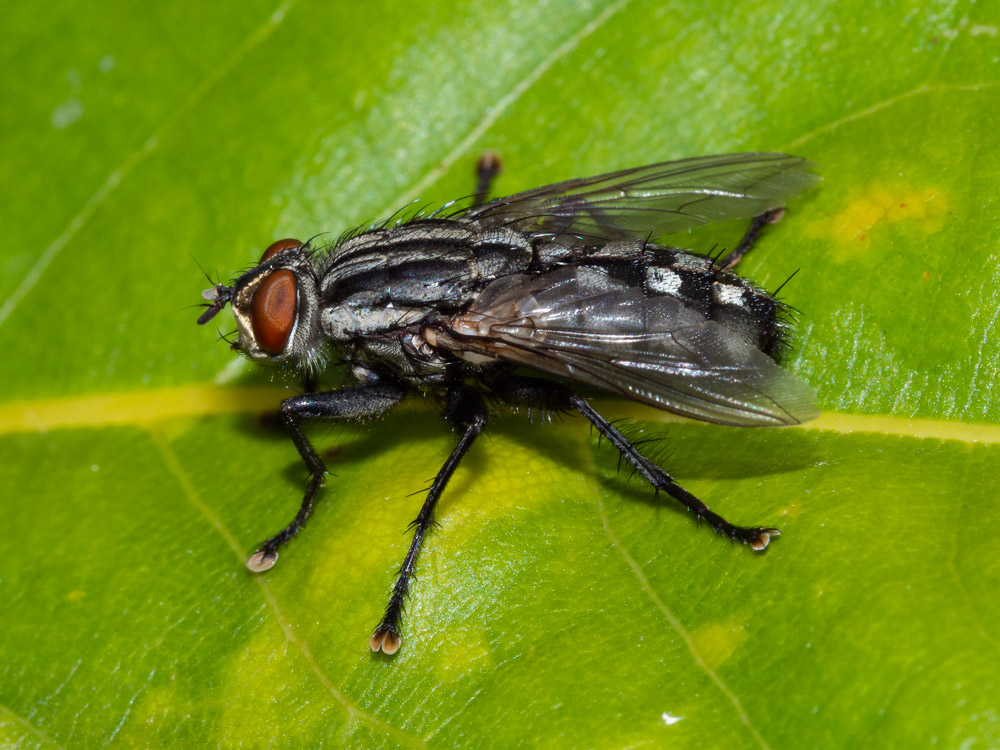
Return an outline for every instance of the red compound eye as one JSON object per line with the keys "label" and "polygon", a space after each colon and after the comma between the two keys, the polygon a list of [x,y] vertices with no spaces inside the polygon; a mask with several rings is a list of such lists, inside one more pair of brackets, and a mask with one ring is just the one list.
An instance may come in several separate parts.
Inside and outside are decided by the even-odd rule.
{"label": "red compound eye", "polygon": [[287,249],[300,247],[302,244],[299,240],[291,238],[286,238],[275,242],[268,246],[261,257],[259,263],[263,263],[269,260],[275,255]]}
{"label": "red compound eye", "polygon": [[297,305],[297,281],[293,272],[288,270],[279,270],[270,274],[260,283],[252,298],[250,321],[257,344],[266,354],[277,355],[283,351],[294,325]]}

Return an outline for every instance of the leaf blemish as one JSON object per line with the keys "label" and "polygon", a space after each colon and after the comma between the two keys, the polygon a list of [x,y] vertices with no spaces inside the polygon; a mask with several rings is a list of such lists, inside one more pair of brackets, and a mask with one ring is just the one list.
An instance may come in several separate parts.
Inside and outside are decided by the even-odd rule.
{"label": "leaf blemish", "polygon": [[942,230],[948,207],[947,196],[938,188],[916,188],[910,185],[887,185],[875,183],[849,196],[843,209],[832,216],[818,219],[807,225],[807,232],[810,237],[832,240],[836,244],[835,259],[841,261],[850,260],[869,247],[880,235],[871,231],[886,224],[893,224],[905,220],[915,221],[918,229],[928,235]]}

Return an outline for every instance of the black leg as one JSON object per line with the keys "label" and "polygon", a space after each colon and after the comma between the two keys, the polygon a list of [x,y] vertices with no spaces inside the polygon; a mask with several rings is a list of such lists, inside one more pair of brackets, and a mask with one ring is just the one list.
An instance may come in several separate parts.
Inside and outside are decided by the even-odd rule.
{"label": "black leg", "polygon": [[422,543],[432,523],[434,509],[451,476],[465,454],[486,425],[488,415],[486,406],[478,392],[461,385],[455,385],[449,391],[445,418],[462,433],[458,443],[435,478],[419,514],[413,523],[414,536],[399,573],[382,620],[370,639],[370,649],[376,652],[380,650],[390,655],[398,650],[401,642],[399,627],[404,602]]}
{"label": "black leg", "polygon": [[585,416],[619,451],[657,491],[664,491],[693,513],[697,519],[706,521],[716,533],[721,533],[758,551],[766,549],[772,536],[781,535],[779,530],[766,527],[742,527],[734,525],[709,509],[706,504],[679,485],[670,475],[640,453],[617,428],[593,409],[588,402],[578,394],[558,383],[523,377],[509,376],[501,378],[491,384],[497,397],[508,404],[527,406],[543,410],[576,410]]}
{"label": "black leg", "polygon": [[502,162],[498,153],[494,151],[487,151],[481,155],[476,164],[476,175],[477,179],[474,205],[480,205],[486,202],[491,191],[493,181],[502,170]]}
{"label": "black leg", "polygon": [[278,549],[296,535],[312,512],[315,493],[322,484],[327,469],[300,428],[299,420],[307,418],[342,419],[359,419],[380,415],[395,406],[405,396],[405,391],[400,385],[379,383],[314,394],[306,394],[287,399],[282,403],[281,416],[299,452],[311,475],[300,509],[290,524],[262,544],[259,548],[247,561],[247,567],[254,572],[260,572],[270,569],[278,559]]}
{"label": "black leg", "polygon": [[318,388],[318,379],[314,373],[311,372],[304,375],[302,379],[302,392],[305,394],[312,394],[317,392]]}
{"label": "black leg", "polygon": [[768,211],[754,218],[751,224],[743,238],[736,248],[720,259],[719,264],[722,268],[732,268],[740,261],[742,257],[752,249],[758,238],[764,226],[776,223],[783,217],[785,211],[783,207]]}

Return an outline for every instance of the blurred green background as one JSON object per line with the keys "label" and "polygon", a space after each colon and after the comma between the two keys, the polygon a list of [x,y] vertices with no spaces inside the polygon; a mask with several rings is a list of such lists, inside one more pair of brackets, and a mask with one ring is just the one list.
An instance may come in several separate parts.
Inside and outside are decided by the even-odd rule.
{"label": "blurred green background", "polygon": [[[1000,455],[998,222],[1000,10],[988,3],[724,2],[264,3],[56,3],[6,3],[0,35],[0,213],[7,238],[0,260],[0,519],[0,746],[9,747],[511,747],[995,747],[1000,745],[1000,565],[996,551]],[[661,412],[607,399],[600,407],[664,442],[663,462],[686,487],[735,522],[778,524],[784,533],[763,556],[732,548],[623,473],[578,418],[547,425],[499,416],[455,476],[420,562],[399,655],[390,659],[366,651],[422,498],[414,495],[445,459],[455,438],[422,400],[369,427],[318,426],[311,434],[336,456],[318,513],[271,573],[254,578],[242,566],[247,554],[295,512],[306,475],[290,442],[258,418],[297,384],[245,366],[194,319],[205,282],[195,261],[226,278],[252,262],[274,238],[339,232],[413,202],[441,202],[470,193],[474,158],[488,147],[505,157],[498,193],[683,156],[749,150],[787,151],[813,159],[824,183],[797,202],[739,269],[769,289],[799,271],[782,296],[801,312],[789,365],[817,390],[824,416],[804,429],[754,431],[668,421]],[[739,239],[737,225],[674,239],[701,252]]]}

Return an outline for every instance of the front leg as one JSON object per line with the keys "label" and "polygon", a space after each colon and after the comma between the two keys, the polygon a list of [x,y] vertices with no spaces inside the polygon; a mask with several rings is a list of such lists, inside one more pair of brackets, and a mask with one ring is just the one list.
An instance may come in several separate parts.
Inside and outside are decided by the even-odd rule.
{"label": "front leg", "polygon": [[296,535],[312,512],[316,492],[322,484],[324,476],[327,472],[323,462],[300,427],[300,420],[308,418],[339,419],[356,420],[383,414],[401,401],[406,391],[401,385],[380,382],[321,393],[305,394],[287,399],[282,403],[281,416],[299,452],[311,475],[300,509],[292,521],[286,527],[263,543],[245,564],[252,572],[261,572],[270,569],[278,559],[278,549]]}

